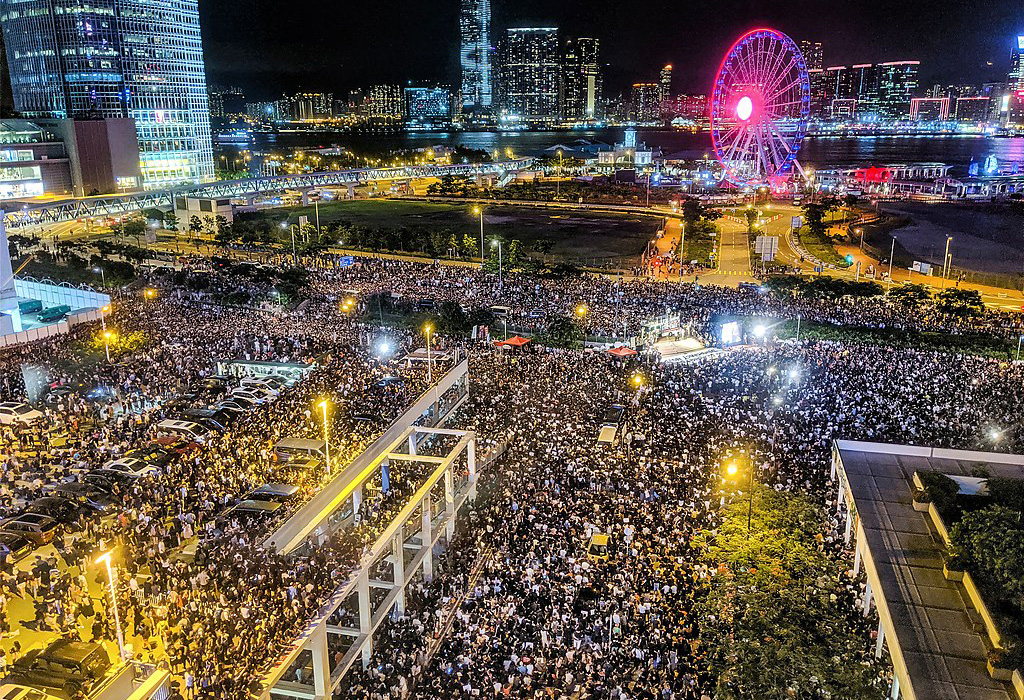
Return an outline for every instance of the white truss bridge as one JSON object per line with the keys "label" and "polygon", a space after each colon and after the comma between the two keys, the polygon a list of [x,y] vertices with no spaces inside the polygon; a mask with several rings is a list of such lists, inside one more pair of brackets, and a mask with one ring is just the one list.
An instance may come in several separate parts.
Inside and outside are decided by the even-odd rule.
{"label": "white truss bridge", "polygon": [[151,208],[171,208],[176,198],[184,197],[221,198],[241,198],[292,190],[307,190],[321,187],[366,185],[371,182],[437,177],[449,175],[502,178],[526,167],[531,163],[532,159],[517,159],[493,163],[407,166],[388,168],[369,168],[249,178],[241,180],[223,181],[129,194],[67,199],[31,205],[4,213],[4,224],[9,229],[71,221],[92,217],[120,216]]}

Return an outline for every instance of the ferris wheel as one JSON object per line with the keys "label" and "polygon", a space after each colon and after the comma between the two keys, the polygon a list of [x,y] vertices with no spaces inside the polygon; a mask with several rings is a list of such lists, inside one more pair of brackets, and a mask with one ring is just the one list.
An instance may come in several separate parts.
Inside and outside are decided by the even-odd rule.
{"label": "ferris wheel", "polygon": [[763,28],[753,30],[740,37],[728,51],[719,69],[711,91],[710,114],[712,139],[716,156],[724,168],[724,179],[737,186],[753,186],[774,182],[786,177],[792,170],[802,140],[806,132],[810,107],[810,87],[807,69],[801,52],[791,38],[778,31]]}

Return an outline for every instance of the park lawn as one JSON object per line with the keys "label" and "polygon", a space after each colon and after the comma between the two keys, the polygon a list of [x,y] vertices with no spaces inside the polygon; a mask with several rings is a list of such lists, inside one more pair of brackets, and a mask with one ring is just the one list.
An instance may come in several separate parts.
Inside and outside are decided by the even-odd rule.
{"label": "park lawn", "polygon": [[711,254],[715,248],[715,239],[711,237],[699,236],[687,236],[684,242],[684,253],[682,257],[686,262],[695,260],[699,263],[707,265],[711,265]]}
{"label": "park lawn", "polygon": [[842,268],[850,267],[847,261],[837,251],[829,236],[818,236],[811,232],[808,227],[805,226],[800,229],[800,242],[805,249],[812,255],[816,257],[825,263],[835,265]]}
{"label": "park lawn", "polygon": [[[529,252],[539,240],[550,240],[552,245],[548,258],[588,265],[614,262],[627,267],[637,263],[643,251],[658,229],[660,218],[605,212],[583,212],[558,209],[551,210],[500,204],[486,204],[484,219],[485,238],[499,236],[505,240],[518,239]],[[329,201],[319,206],[321,226],[337,220],[371,228],[408,228],[426,232],[444,228],[479,239],[479,218],[473,211],[474,203],[454,204],[386,199]],[[313,205],[268,210],[268,215],[294,224],[302,214],[312,223],[316,220]]]}

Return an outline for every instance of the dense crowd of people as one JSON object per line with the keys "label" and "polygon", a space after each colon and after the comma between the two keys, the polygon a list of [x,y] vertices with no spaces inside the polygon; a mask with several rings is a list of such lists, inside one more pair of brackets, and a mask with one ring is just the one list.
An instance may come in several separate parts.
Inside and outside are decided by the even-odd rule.
{"label": "dense crowd of people", "polygon": [[[756,481],[778,490],[809,492],[823,505],[836,498],[829,476],[830,441],[840,438],[977,448],[1016,449],[1022,374],[1018,365],[951,353],[806,341],[742,347],[689,364],[662,364],[650,353],[623,360],[597,351],[506,349],[450,337],[440,342],[470,352],[472,389],[451,425],[476,431],[479,454],[488,456],[478,499],[469,507],[432,578],[411,583],[405,611],[379,630],[371,665],[351,671],[341,689],[358,697],[701,698],[713,693],[718,674],[702,650],[695,604],[716,571],[698,562],[694,535],[716,529],[725,499],[718,476],[724,458],[740,449],[749,455]],[[792,300],[752,291],[579,276],[559,279],[483,273],[469,267],[372,260],[348,268],[313,271],[308,304],[292,312],[225,309],[167,279],[155,280],[156,298],[120,295],[108,323],[143,340],[106,364],[93,327],[0,354],[1,400],[24,400],[41,385],[75,387],[42,407],[45,418],[32,426],[3,428],[0,438],[0,507],[11,514],[48,490],[150,441],[171,400],[215,373],[217,358],[310,364],[303,380],[163,466],[158,475],[114,486],[118,507],[103,518],[82,516],[60,533],[53,553],[5,564],[0,579],[5,595],[33,600],[34,620],[8,620],[0,603],[0,644],[13,659],[19,654],[7,631],[19,625],[86,640],[115,638],[106,605],[86,595],[97,572],[88,565],[100,551],[116,550],[119,599],[134,658],[168,664],[185,698],[244,698],[259,690],[260,678],[357,564],[362,554],[425,476],[414,468],[392,469],[391,480],[324,546],[287,557],[261,545],[272,522],[255,529],[223,513],[247,493],[279,475],[272,448],[282,437],[323,435],[314,407],[322,397],[331,401],[331,457],[336,472],[370,443],[426,386],[423,367],[399,363],[400,352],[423,342],[408,331],[387,330],[394,359],[379,357],[380,328],[349,316],[337,303],[346,294],[393,293],[410,300],[457,301],[469,307],[507,306],[517,324],[538,310],[553,316],[584,302],[595,331],[635,333],[651,316],[674,312],[701,333],[715,314],[769,315],[864,325],[964,330],[966,323],[933,314],[910,318],[880,301]],[[596,440],[602,414],[616,404],[626,408],[615,446]],[[839,558],[844,553],[837,522],[822,518],[822,545]],[[286,512],[319,489],[328,476],[323,468],[301,481],[302,495]],[[849,574],[842,582],[852,613],[862,590]],[[865,636],[865,661],[869,639],[861,615],[835,622]],[[998,332],[1012,323],[1001,315],[978,320]],[[310,672],[302,660],[289,678],[309,684]],[[605,555],[591,549],[595,534],[609,537]],[[336,662],[347,650],[342,641],[331,639]],[[377,382],[387,375],[402,379],[381,389]]]}

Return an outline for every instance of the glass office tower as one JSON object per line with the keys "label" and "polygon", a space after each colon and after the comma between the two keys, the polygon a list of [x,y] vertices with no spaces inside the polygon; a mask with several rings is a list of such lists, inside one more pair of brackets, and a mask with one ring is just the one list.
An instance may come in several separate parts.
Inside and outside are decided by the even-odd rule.
{"label": "glass office tower", "polygon": [[489,109],[492,103],[491,51],[490,42],[490,0],[462,0],[460,8],[460,42],[461,90],[464,109]]}
{"label": "glass office tower", "polygon": [[15,109],[27,117],[76,118],[81,117],[134,118],[140,147],[140,164],[146,189],[214,180],[208,101],[200,33],[197,0],[0,0],[0,18],[10,70]]}

